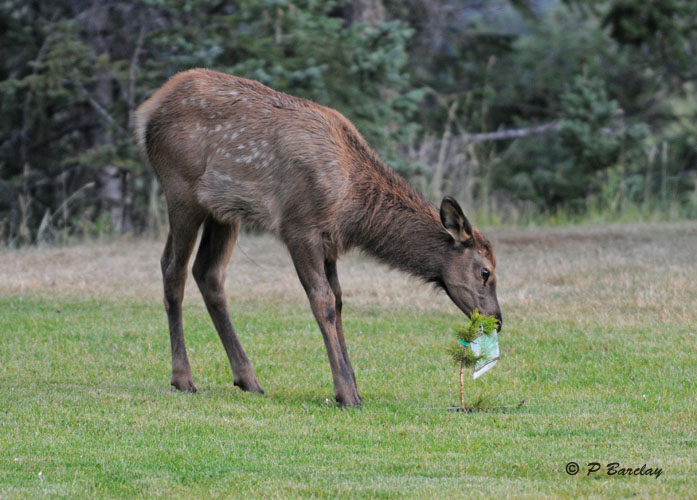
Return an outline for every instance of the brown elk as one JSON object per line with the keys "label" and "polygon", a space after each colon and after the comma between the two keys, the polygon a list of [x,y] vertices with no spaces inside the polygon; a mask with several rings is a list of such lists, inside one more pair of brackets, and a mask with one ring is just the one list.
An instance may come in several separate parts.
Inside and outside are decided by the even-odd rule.
{"label": "brown elk", "polygon": [[183,335],[181,306],[189,259],[202,223],[203,231],[192,271],[229,359],[235,384],[244,390],[264,393],[230,320],[224,288],[224,274],[242,222],[270,231],[286,245],[323,337],[332,373],[336,401],[347,406],[359,405],[361,401],[346,346],[341,317],[342,301],[336,263],[338,256],[355,246],[383,261],[441,288],[467,316],[476,308],[483,313],[501,316],[496,294],[495,257],[488,241],[468,221],[455,199],[444,197],[439,211],[378,158],[349,120],[335,110],[270,89],[260,83],[208,70],[196,69],[177,74],[136,110],[134,135],[143,154],[155,171],[167,200],[170,228],[161,263],[172,353],[172,383],[178,390],[195,392]]}

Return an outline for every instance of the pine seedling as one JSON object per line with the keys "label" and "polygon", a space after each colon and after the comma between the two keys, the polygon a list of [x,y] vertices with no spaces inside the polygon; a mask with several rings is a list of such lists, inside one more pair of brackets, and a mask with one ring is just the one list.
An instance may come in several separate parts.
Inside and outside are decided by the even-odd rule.
{"label": "pine seedling", "polygon": [[482,356],[477,356],[473,353],[470,343],[482,335],[491,335],[497,327],[498,321],[495,316],[485,316],[481,314],[475,309],[471,315],[469,324],[455,331],[455,335],[457,342],[449,347],[447,351],[456,366],[459,366],[460,391],[461,407],[462,411],[465,412],[464,391],[464,372],[465,368],[473,367]]}

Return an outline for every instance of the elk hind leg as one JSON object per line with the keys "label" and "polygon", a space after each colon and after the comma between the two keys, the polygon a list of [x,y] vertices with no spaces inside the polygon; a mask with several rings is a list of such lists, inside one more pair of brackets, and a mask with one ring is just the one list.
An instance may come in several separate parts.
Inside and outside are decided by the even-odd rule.
{"label": "elk hind leg", "polygon": [[208,311],[224,347],[233,373],[234,384],[244,390],[259,393],[264,392],[257,380],[252,365],[247,356],[236,333],[230,318],[224,287],[225,271],[235,245],[239,230],[239,221],[230,224],[220,223],[210,216],[205,220],[201,240],[193,268],[193,274],[203,297]]}
{"label": "elk hind leg", "polygon": [[164,290],[164,303],[167,314],[169,327],[172,359],[172,367],[171,384],[180,391],[191,392],[197,392],[193,381],[185,344],[182,321],[182,303],[187,273],[187,265],[194,246],[201,219],[192,213],[182,215],[169,213],[170,229],[166,245],[161,260]]}

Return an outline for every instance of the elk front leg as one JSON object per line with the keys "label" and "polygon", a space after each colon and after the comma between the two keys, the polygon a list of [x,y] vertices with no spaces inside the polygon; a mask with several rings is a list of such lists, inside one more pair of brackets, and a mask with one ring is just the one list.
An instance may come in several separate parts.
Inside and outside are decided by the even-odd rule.
{"label": "elk front leg", "polygon": [[338,335],[337,328],[337,320],[336,299],[324,269],[324,259],[322,242],[318,237],[317,241],[289,242],[288,247],[300,280],[310,301],[311,307],[322,334],[328,356],[333,378],[335,399],[341,404],[347,406],[360,406],[361,398],[357,388],[350,363]]}
{"label": "elk front leg", "polygon": [[339,342],[345,362],[348,367],[354,382],[354,385],[356,383],[355,374],[350,361],[343,332],[342,315],[342,293],[338,277],[336,260],[332,259],[327,259],[325,262],[325,272],[332,291],[335,297],[336,321],[336,329]]}

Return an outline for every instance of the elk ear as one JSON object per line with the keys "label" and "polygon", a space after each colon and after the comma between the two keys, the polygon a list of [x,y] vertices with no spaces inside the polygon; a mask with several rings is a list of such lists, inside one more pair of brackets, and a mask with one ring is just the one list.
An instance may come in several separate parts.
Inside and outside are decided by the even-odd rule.
{"label": "elk ear", "polygon": [[451,197],[447,196],[443,198],[440,209],[440,215],[441,221],[444,227],[457,243],[465,244],[472,236],[472,228],[470,224],[456,200]]}

